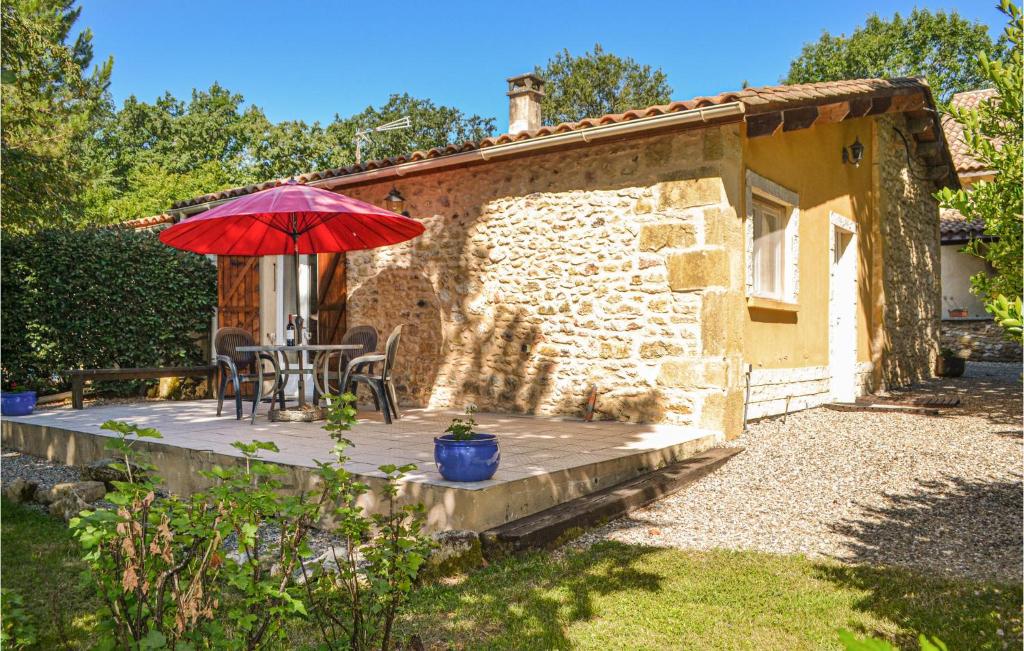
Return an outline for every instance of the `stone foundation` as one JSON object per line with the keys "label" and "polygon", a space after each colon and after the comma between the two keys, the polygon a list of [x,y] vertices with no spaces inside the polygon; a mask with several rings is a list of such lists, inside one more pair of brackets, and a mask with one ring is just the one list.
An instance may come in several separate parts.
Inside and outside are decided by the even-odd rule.
{"label": "stone foundation", "polygon": [[941,348],[952,350],[956,354],[972,361],[1007,362],[1021,363],[1022,359],[1022,349],[1021,345],[1006,338],[1001,328],[990,319],[967,319],[963,320],[943,320],[941,324]]}
{"label": "stone foundation", "polygon": [[754,369],[750,376],[750,396],[747,415],[749,420],[792,412],[817,406],[829,402],[831,398],[830,375],[828,367],[813,367],[770,369]]}

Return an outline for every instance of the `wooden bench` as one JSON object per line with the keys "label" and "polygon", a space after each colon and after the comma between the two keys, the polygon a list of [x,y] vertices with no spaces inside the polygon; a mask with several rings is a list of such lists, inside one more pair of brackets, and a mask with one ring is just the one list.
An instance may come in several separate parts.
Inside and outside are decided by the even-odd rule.
{"label": "wooden bench", "polygon": [[138,379],[152,379],[170,377],[207,377],[208,396],[213,394],[217,371],[217,365],[206,365],[190,367],[131,368],[73,369],[67,372],[72,381],[72,407],[76,409],[84,409],[84,386],[86,380],[115,380]]}

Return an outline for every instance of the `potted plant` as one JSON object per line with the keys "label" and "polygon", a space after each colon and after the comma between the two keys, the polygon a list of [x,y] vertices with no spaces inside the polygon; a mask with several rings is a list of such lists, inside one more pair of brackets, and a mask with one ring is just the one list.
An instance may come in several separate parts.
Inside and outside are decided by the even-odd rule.
{"label": "potted plant", "polygon": [[969,313],[968,308],[948,308],[948,313],[951,318],[964,318],[968,317]]}
{"label": "potted plant", "polygon": [[24,388],[16,382],[12,380],[4,381],[4,386],[2,392],[0,392],[0,414],[7,416],[22,416],[31,414],[34,410],[36,404],[37,396],[36,391]]}
{"label": "potted plant", "polygon": [[491,434],[474,431],[476,426],[474,415],[477,410],[475,404],[466,407],[466,418],[455,418],[446,430],[446,434],[434,438],[434,457],[438,470],[444,479],[451,481],[466,482],[489,480],[495,473],[500,463],[500,452],[497,437]]}
{"label": "potted plant", "polygon": [[956,353],[948,348],[942,348],[937,363],[936,374],[940,377],[944,377],[953,378],[962,376],[965,370],[966,365],[966,361],[965,357]]}

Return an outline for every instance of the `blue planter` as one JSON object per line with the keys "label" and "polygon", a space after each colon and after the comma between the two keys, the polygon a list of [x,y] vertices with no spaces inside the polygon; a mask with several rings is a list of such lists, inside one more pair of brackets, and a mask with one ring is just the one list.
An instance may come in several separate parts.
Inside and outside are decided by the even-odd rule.
{"label": "blue planter", "polygon": [[500,462],[500,452],[496,435],[476,432],[471,440],[459,441],[453,439],[451,434],[435,437],[434,457],[438,470],[444,479],[451,481],[468,482],[488,480],[495,474]]}
{"label": "blue planter", "polygon": [[28,415],[32,413],[36,404],[37,395],[35,391],[24,391],[11,393],[6,392],[0,393],[0,414],[7,416],[21,416]]}

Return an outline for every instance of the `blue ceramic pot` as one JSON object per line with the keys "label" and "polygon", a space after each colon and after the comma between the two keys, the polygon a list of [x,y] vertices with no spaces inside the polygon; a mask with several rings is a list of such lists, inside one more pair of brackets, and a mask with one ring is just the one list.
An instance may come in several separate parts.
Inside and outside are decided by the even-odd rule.
{"label": "blue ceramic pot", "polygon": [[0,394],[0,414],[7,416],[21,416],[28,415],[32,413],[36,404],[37,395],[35,391],[22,391],[12,393],[4,392]]}
{"label": "blue ceramic pot", "polygon": [[500,452],[496,435],[476,432],[471,439],[462,441],[454,440],[451,434],[435,437],[434,457],[438,470],[444,479],[451,481],[466,482],[489,480],[495,473],[500,463]]}

